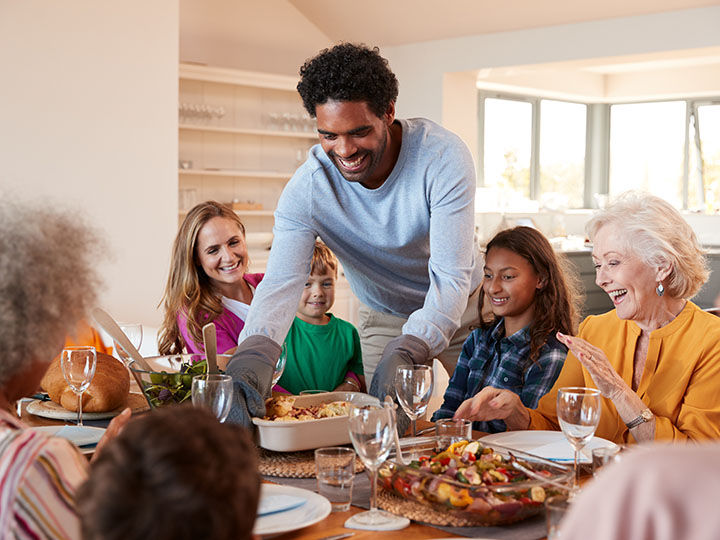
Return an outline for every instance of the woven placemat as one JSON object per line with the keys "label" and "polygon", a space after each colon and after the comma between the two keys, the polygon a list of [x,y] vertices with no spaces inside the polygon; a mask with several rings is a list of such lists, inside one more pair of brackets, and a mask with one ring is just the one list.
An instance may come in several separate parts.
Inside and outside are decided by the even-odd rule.
{"label": "woven placemat", "polygon": [[[259,464],[259,471],[261,475],[291,478],[315,478],[314,450],[295,452],[277,452],[259,448],[258,450]],[[355,465],[355,473],[363,472],[364,468],[362,463],[356,456]]]}
{"label": "woven placemat", "polygon": [[[378,506],[383,509],[394,514],[406,517],[414,521],[422,522],[433,525],[456,527],[469,527],[488,526],[478,518],[465,518],[452,513],[449,510],[445,512],[437,510],[428,504],[422,504],[420,502],[404,499],[379,487],[377,498]],[[530,516],[524,516],[520,519],[524,519]]]}

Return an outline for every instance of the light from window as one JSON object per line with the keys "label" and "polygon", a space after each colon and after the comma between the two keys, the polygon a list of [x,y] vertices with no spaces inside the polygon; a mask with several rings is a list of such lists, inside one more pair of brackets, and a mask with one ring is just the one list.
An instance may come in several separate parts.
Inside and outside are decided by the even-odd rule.
{"label": "light from window", "polygon": [[[711,105],[698,105],[697,110],[697,125],[692,123],[690,127],[690,163],[688,209],[704,210],[709,213],[715,213],[720,212],[720,105],[713,104]],[[704,189],[704,202],[700,196],[701,185]],[[699,132],[695,132],[699,126]],[[696,144],[699,140],[699,148]]]}
{"label": "light from window", "polygon": [[487,98],[485,102],[484,131],[484,186],[496,188],[500,192],[507,196],[514,194],[529,198],[532,122],[532,104],[528,102],[503,99]]}
{"label": "light from window", "polygon": [[611,106],[609,190],[611,197],[631,189],[647,191],[663,198],[678,208],[683,207],[683,178],[686,108],[686,103],[682,101],[662,102],[615,105]]}
{"label": "light from window", "polygon": [[540,198],[554,207],[582,208],[583,202],[585,171],[586,129],[587,110],[584,104],[547,100],[541,100],[540,116]]}

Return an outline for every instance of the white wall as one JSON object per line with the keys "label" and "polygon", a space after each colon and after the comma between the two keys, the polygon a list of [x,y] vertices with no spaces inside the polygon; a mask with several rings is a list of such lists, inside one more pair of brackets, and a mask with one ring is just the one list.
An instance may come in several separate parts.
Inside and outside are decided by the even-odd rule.
{"label": "white wall", "polygon": [[[117,318],[157,325],[160,317],[155,308],[163,291],[171,243],[177,226],[177,136],[178,0],[125,0],[121,2],[98,2],[91,0],[64,0],[60,2],[28,0],[0,3],[0,62],[2,77],[0,105],[0,190],[45,204],[69,206],[86,215],[89,222],[99,228],[107,241],[107,258],[98,262],[106,283],[101,305]],[[48,279],[52,279],[52,269],[48,269]]]}
{"label": "white wall", "polygon": [[392,47],[383,47],[383,52],[400,81],[400,93],[397,107],[398,117],[424,116],[439,122],[443,122],[443,75],[448,72],[461,72],[491,67],[523,65],[707,47],[720,45],[720,6],[649,15],[613,19],[435,41]]}

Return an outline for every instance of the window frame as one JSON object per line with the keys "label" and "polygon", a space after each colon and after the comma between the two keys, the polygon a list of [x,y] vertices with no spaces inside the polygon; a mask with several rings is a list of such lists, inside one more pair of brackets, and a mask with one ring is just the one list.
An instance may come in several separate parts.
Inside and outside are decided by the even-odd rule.
{"label": "window frame", "polygon": [[[478,160],[477,187],[485,187],[484,168],[484,151],[485,99],[500,99],[530,103],[532,107],[530,174],[529,199],[538,201],[540,194],[540,148],[541,100],[547,100],[586,105],[586,120],[583,198],[583,209],[593,209],[593,193],[609,195],[611,112],[613,105],[625,105],[666,102],[685,102],[686,110],[684,156],[682,186],[682,210],[688,210],[690,171],[690,157],[691,145],[695,145],[698,156],[702,156],[699,140],[690,141],[690,128],[693,121],[697,127],[698,107],[709,105],[720,105],[720,96],[689,98],[641,99],[607,103],[599,103],[507,92],[477,89]],[[700,170],[700,181],[702,189],[697,190],[704,203],[705,170]]]}

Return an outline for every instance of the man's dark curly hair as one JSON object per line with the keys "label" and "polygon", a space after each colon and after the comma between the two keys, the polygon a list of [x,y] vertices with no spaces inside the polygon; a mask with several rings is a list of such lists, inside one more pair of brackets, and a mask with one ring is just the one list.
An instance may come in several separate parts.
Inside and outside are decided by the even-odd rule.
{"label": "man's dark curly hair", "polygon": [[324,104],[329,100],[346,101],[366,101],[373,113],[380,117],[386,112],[390,104],[396,100],[398,93],[398,81],[389,67],[387,60],[380,56],[378,47],[370,48],[362,44],[342,43],[329,49],[325,49],[304,64],[300,69],[301,79],[297,87],[305,108],[312,118],[316,116],[316,106]]}

